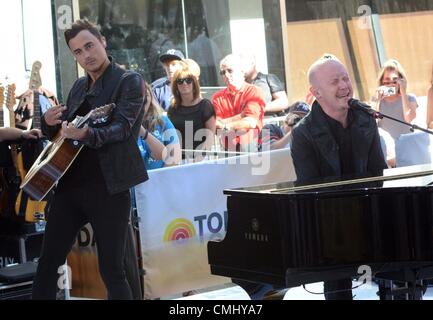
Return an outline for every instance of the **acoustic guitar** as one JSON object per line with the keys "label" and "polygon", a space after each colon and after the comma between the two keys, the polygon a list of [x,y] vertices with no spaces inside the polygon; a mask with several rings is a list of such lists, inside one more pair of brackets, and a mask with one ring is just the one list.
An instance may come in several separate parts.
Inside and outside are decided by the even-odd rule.
{"label": "acoustic guitar", "polygon": [[[30,169],[20,187],[32,198],[37,201],[41,201],[58,182],[72,164],[83,147],[83,145],[76,141],[58,136],[49,142]],[[70,123],[77,128],[81,128],[90,121],[92,126],[98,126],[106,124],[112,111],[115,107],[115,104],[109,104],[93,110],[83,117],[78,116]]]}

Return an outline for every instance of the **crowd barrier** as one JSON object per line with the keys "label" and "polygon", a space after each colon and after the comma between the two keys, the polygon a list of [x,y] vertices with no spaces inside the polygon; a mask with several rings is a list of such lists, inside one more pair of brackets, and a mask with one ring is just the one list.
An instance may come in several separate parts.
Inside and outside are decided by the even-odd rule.
{"label": "crowd barrier", "polygon": [[229,279],[211,275],[207,257],[207,245],[208,240],[223,239],[229,218],[227,219],[226,197],[223,193],[224,189],[261,185],[294,180],[295,176],[289,148],[260,154],[254,154],[157,170],[149,172],[150,180],[136,187],[137,208],[140,219],[140,233],[144,267],[146,274],[144,279],[145,287],[145,297],[149,299],[157,298],[192,290],[205,288],[229,282]]}

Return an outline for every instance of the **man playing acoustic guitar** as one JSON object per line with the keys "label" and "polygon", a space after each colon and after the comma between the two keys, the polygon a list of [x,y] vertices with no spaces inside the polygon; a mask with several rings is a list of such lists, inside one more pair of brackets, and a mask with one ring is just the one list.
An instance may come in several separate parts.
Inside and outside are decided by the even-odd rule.
{"label": "man playing acoustic guitar", "polygon": [[[79,20],[64,32],[65,39],[75,59],[85,70],[87,75],[77,80],[69,93],[66,106],[54,106],[45,113],[42,120],[42,131],[50,140],[59,134],[73,145],[78,147],[84,145],[77,157],[61,179],[54,191],[54,196],[49,210],[42,251],[33,288],[33,299],[55,299],[59,277],[58,270],[64,264],[78,232],[83,225],[90,222],[95,233],[98,250],[99,269],[107,290],[109,299],[132,299],[131,290],[126,280],[123,265],[128,222],[131,204],[129,189],[134,186],[147,180],[147,174],[136,143],[142,121],[144,96],[143,91],[143,79],[139,74],[122,70],[106,52],[106,41],[95,25],[85,20]],[[96,126],[92,124],[77,128],[71,123],[76,116],[83,116],[93,109],[114,102],[116,106],[105,124]]]}

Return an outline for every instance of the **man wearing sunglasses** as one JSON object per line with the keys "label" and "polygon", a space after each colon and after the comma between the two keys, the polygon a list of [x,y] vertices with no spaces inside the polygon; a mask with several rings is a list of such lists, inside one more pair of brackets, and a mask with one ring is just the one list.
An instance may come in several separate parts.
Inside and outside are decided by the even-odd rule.
{"label": "man wearing sunglasses", "polygon": [[212,99],[217,118],[217,129],[222,130],[221,138],[225,150],[236,151],[257,151],[256,145],[258,136],[263,126],[263,122],[265,103],[263,95],[259,88],[245,82],[243,66],[240,56],[231,53],[220,62],[220,75],[222,76],[227,88],[215,93]]}
{"label": "man wearing sunglasses", "polygon": [[183,53],[179,50],[171,49],[164,53],[160,57],[160,61],[162,64],[166,73],[166,77],[161,78],[152,83],[152,87],[153,93],[156,99],[162,108],[166,111],[169,109],[173,96],[171,88],[171,83],[174,75],[176,71],[180,69],[182,65],[181,61],[183,61],[184,57]]}

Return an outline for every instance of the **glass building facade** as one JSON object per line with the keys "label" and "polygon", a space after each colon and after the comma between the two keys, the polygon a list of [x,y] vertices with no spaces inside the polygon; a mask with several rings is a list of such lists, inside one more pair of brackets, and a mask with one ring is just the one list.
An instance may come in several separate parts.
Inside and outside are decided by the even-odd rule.
{"label": "glass building facade", "polygon": [[[75,18],[86,18],[97,23],[107,40],[108,51],[118,62],[127,68],[141,73],[149,83],[165,75],[158,58],[161,53],[173,48],[181,50],[187,57],[195,60],[201,67],[200,81],[203,88],[208,88],[212,92],[223,85],[219,72],[219,63],[223,57],[232,52],[254,52],[262,71],[276,74],[285,82],[285,74],[280,0],[120,0],[80,0],[71,2]],[[54,1],[54,10],[58,11],[65,1]],[[62,30],[58,30],[59,47],[63,47]],[[64,52],[58,62],[62,63],[71,58]],[[64,94],[69,81],[65,79],[60,83]]]}
{"label": "glass building facade", "polygon": [[[201,84],[208,96],[224,84],[218,73],[220,59],[232,52],[252,52],[256,55],[260,72],[276,74],[285,84],[290,101],[305,100],[308,90],[307,71],[312,62],[325,53],[334,54],[346,65],[353,81],[356,95],[363,100],[369,100],[374,93],[377,85],[376,79],[381,67],[386,60],[392,58],[397,59],[406,70],[408,77],[408,90],[418,96],[424,96],[430,84],[433,58],[433,0],[314,0],[308,1],[290,0],[82,0],[53,0],[53,10],[58,20],[62,12],[61,7],[70,6],[73,12],[73,19],[87,18],[98,23],[107,39],[109,51],[121,65],[141,73],[149,83],[164,75],[158,59],[159,54],[171,48],[181,49],[187,57],[196,60],[202,68]],[[59,91],[65,95],[77,75],[77,67],[64,43],[61,29],[57,28],[57,62]]]}

